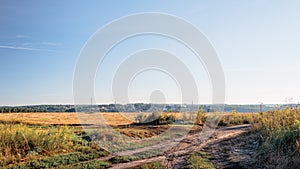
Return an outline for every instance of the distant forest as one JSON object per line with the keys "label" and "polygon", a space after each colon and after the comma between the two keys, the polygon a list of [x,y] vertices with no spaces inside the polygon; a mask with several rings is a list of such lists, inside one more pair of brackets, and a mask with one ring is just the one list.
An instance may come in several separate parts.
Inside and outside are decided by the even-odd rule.
{"label": "distant forest", "polygon": [[195,111],[201,106],[205,112],[210,112],[221,111],[230,112],[234,110],[238,112],[256,112],[272,110],[281,109],[286,109],[287,107],[298,108],[298,104],[288,104],[290,105],[284,104],[280,105],[276,104],[262,105],[258,104],[248,105],[193,105],[165,104],[155,104],[137,103],[132,104],[127,104],[123,105],[119,104],[94,105],[39,105],[17,106],[4,106],[0,107],[0,113],[16,113],[25,112],[23,113],[30,112],[150,112],[161,111],[168,112],[191,111]]}

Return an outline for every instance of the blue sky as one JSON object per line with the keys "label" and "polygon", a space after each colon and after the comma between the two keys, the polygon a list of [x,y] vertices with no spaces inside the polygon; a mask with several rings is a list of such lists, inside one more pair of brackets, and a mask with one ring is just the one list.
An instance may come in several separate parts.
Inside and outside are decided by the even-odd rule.
{"label": "blue sky", "polygon": [[[183,18],[194,25],[205,34],[214,46],[218,54],[223,67],[226,80],[226,103],[236,103],[243,104],[263,102],[268,103],[284,103],[285,97],[293,97],[295,102],[300,101],[300,77],[300,47],[300,2],[295,0],[279,1],[275,0],[223,1],[179,1],[91,1],[87,2],[79,1],[25,1],[1,0],[0,8],[0,105],[51,104],[58,104],[73,103],[72,86],[73,73],[80,50],[93,33],[111,21],[130,14],[145,12],[159,12],[168,13]],[[98,103],[109,103],[114,101],[110,94],[110,82],[114,72],[114,68],[126,55],[142,48],[160,48],[171,50],[198,75],[196,79],[200,94],[199,103],[211,103],[211,90],[209,80],[203,68],[193,62],[192,57],[188,50],[171,40],[158,37],[146,36],[129,40],[109,53],[98,72],[95,81],[95,98]],[[164,92],[168,102],[180,102],[180,92],[172,80],[164,75],[157,72],[147,72],[134,80],[128,92],[132,102],[148,102],[152,91],[159,89]]]}

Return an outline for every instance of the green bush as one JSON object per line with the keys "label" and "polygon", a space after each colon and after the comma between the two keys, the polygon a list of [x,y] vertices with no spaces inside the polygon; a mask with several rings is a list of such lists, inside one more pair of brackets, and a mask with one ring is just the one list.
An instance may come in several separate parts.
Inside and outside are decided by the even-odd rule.
{"label": "green bush", "polygon": [[158,124],[163,124],[161,125],[168,124],[173,124],[175,122],[176,118],[176,116],[172,114],[163,114],[159,116],[158,119]]}
{"label": "green bush", "polygon": [[139,158],[134,156],[117,156],[112,158],[109,160],[109,161],[113,163],[126,163],[127,162],[139,160]]}
{"label": "green bush", "polygon": [[140,115],[136,117],[136,121],[139,123],[135,123],[133,124],[138,124],[142,123],[148,125],[162,125],[173,124],[175,122],[176,118],[177,117],[173,114],[165,113],[161,113],[155,112],[151,114],[147,116],[148,115]]}
{"label": "green bush", "polygon": [[203,108],[201,105],[198,109],[196,120],[196,124],[203,125],[205,123],[206,119],[206,114],[203,110]]}

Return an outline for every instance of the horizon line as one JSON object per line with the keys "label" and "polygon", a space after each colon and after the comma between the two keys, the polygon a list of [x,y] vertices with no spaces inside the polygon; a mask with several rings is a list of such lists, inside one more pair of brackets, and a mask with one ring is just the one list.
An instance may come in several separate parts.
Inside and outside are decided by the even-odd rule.
{"label": "horizon line", "polygon": [[[90,103],[75,104],[73,103],[36,103],[34,104],[18,104],[4,105],[0,105],[0,107],[12,107],[31,106],[43,106],[48,105],[52,106],[59,105],[64,106],[71,105],[69,106],[82,105],[91,105]],[[216,104],[208,103],[193,103],[195,105],[261,105],[259,104],[266,105],[283,105],[296,104],[300,104],[300,103],[297,102],[293,103],[271,103],[265,102],[267,103],[214,103]],[[154,104],[159,105],[157,104],[164,105],[162,104],[169,105],[192,105],[192,103],[152,103],[143,102],[125,103],[118,103],[112,102],[110,103],[93,103],[92,105],[105,105],[116,104],[120,105],[135,104]]]}

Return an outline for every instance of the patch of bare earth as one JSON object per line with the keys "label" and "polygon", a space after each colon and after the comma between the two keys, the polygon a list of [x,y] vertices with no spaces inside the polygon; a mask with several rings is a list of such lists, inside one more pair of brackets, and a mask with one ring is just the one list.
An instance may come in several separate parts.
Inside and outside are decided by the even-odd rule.
{"label": "patch of bare earth", "polygon": [[145,150],[153,149],[162,148],[167,144],[174,144],[173,148],[172,148],[157,156],[145,159],[129,162],[127,163],[113,164],[111,168],[118,169],[135,167],[141,165],[148,163],[155,162],[160,162],[167,168],[183,168],[186,164],[186,162],[193,152],[202,151],[212,154],[213,158],[211,160],[217,168],[252,168],[254,164],[254,160],[253,160],[255,151],[258,145],[257,138],[257,134],[251,133],[251,125],[238,125],[240,126],[227,127],[215,130],[215,131],[210,138],[202,142],[198,139],[201,133],[200,131],[195,131],[187,135],[184,139],[179,142],[175,140],[167,142],[163,142],[154,146],[146,147],[139,149],[135,150],[131,150],[114,154],[108,157],[99,160],[108,160],[113,157],[121,155],[126,155],[130,156],[135,154],[137,152],[142,152]]}
{"label": "patch of bare earth", "polygon": [[[249,131],[249,128],[242,129],[238,129],[238,127],[232,127],[230,128],[226,128],[218,130],[215,135],[212,139],[216,140],[205,145],[201,150],[210,154],[214,157],[210,160],[217,168],[228,169],[233,169],[254,168],[258,168],[255,165],[255,153],[258,147],[258,134]],[[226,133],[230,135],[224,134]]]}

